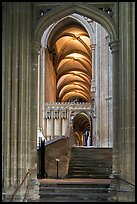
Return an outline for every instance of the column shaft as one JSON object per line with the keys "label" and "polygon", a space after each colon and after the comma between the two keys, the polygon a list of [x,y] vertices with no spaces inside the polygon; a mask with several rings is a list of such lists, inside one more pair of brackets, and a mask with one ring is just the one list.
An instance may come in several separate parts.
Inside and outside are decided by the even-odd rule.
{"label": "column shaft", "polygon": [[[12,99],[11,104],[12,102],[11,121],[12,124],[11,129],[11,169],[11,185],[12,185],[16,186],[17,176],[17,164],[18,166],[17,157],[18,153],[17,152],[18,132],[18,127],[19,119],[18,121],[19,109],[18,107],[19,103],[19,66],[18,68],[19,60],[18,56],[19,52],[19,13],[17,15],[16,10],[16,9],[19,10],[19,5],[17,4],[15,8],[13,5],[13,31],[14,41],[12,49],[15,51],[12,54],[12,71],[11,75],[12,79]],[[16,29],[14,29],[14,26],[16,26]]]}
{"label": "column shaft", "polygon": [[[12,15],[10,11],[11,4],[7,4],[9,5],[4,5],[5,23],[5,44],[4,55],[5,59],[3,62],[3,63],[5,62],[5,85],[4,83],[5,88],[4,99],[5,97],[4,106],[4,114],[5,118],[4,123],[4,133],[3,137],[4,145],[4,171],[4,182],[5,188],[9,187],[10,185],[10,155],[11,157],[10,150],[11,146],[10,145],[10,143],[11,123],[10,125],[11,117],[11,77],[11,53],[12,31]],[[4,39],[3,40],[4,42]]]}
{"label": "column shaft", "polygon": [[62,135],[65,135],[67,127],[68,127],[68,119],[66,119],[62,118]]}
{"label": "column shaft", "polygon": [[110,42],[110,47],[112,51],[113,64],[112,77],[113,94],[112,98],[113,102],[113,171],[119,172],[119,147],[120,131],[120,112],[120,96],[119,77],[120,73],[119,66],[119,52],[118,48],[119,44],[118,41],[113,41],[115,42]]}
{"label": "column shaft", "polygon": [[54,128],[55,128],[54,125],[54,121],[52,117],[51,119],[47,119],[47,136],[53,136],[55,131]]}
{"label": "column shaft", "polygon": [[54,135],[61,136],[61,118],[55,118],[54,121]]}

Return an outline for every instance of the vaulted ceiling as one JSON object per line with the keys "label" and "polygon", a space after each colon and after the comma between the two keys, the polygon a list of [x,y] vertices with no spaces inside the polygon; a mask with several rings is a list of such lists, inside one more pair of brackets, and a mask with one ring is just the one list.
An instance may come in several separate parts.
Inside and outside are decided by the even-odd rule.
{"label": "vaulted ceiling", "polygon": [[49,47],[53,54],[53,63],[55,70],[56,76],[57,76],[56,80],[57,92],[57,101],[64,102],[69,101],[73,101],[75,98],[78,102],[82,101],[86,102],[90,102],[91,98],[90,91],[90,85],[92,77],[92,62],[91,64],[92,58],[91,53],[90,40],[86,30],[75,20],[69,17],[62,21],[59,26],[54,29],[54,33],[52,33],[52,37],[50,40]]}

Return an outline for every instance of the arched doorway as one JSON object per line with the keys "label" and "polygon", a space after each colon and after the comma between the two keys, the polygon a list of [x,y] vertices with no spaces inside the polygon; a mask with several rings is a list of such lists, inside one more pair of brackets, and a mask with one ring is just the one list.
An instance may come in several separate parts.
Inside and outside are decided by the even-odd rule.
{"label": "arched doorway", "polygon": [[76,114],[73,121],[73,133],[76,145],[81,146],[92,146],[92,120],[86,113],[82,112],[81,112],[77,114]]}

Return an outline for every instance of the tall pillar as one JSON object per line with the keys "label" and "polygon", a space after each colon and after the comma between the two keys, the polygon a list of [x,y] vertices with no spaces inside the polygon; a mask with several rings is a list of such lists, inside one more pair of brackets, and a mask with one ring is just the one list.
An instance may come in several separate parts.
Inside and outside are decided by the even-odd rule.
{"label": "tall pillar", "polygon": [[[41,53],[39,53],[38,56],[38,84],[37,82],[38,86],[37,101],[37,125],[38,131],[40,128],[40,121],[41,119],[40,114],[41,110],[40,112],[41,102],[41,98],[40,100],[41,92],[41,68],[40,63]],[[38,132],[39,135],[39,131]]]}
{"label": "tall pillar", "polygon": [[[106,111],[107,117],[106,123],[107,135],[106,133],[107,137],[107,145],[108,147],[112,147],[113,145],[113,137],[112,120],[112,55],[110,51],[111,51],[109,46],[107,46],[106,53],[107,57],[106,58],[107,65],[106,69],[107,68],[106,72],[107,74],[107,84],[106,99],[105,97],[107,107],[106,107],[107,109],[107,113]],[[110,44],[109,43],[109,37],[108,35],[104,38],[106,38],[106,45]]]}
{"label": "tall pillar", "polygon": [[32,200],[38,199],[39,197],[39,183],[37,179],[37,91],[38,87],[37,86],[38,68],[38,56],[40,48],[40,44],[36,42],[32,42],[32,50],[31,54],[32,58],[32,67],[30,71],[31,77],[30,85],[31,85],[31,101],[30,120],[30,133],[31,137],[30,139],[31,141],[30,146],[31,144],[30,151],[30,156],[31,178],[31,184],[32,188],[30,192],[30,196]]}
{"label": "tall pillar", "polygon": [[46,133],[45,125],[44,116],[44,112],[45,96],[45,49],[47,48],[42,47],[40,50],[40,52],[38,58],[38,100],[37,98],[38,102],[38,127],[42,129],[42,133],[44,134],[43,137]]}
{"label": "tall pillar", "polygon": [[[96,103],[95,104],[96,98],[96,84],[95,75],[96,75],[95,71],[96,73],[95,68],[95,50],[96,44],[94,43],[90,45],[92,50],[92,73],[91,88],[91,97],[93,105],[94,110],[95,109]],[[97,144],[96,143],[96,117],[94,117],[92,121],[92,137],[90,133],[90,140],[89,138],[90,142],[89,142],[91,145],[91,139],[92,139],[91,137],[95,138],[93,140],[93,145]]]}
{"label": "tall pillar", "polygon": [[95,50],[96,44],[91,44],[90,47],[91,45],[92,53],[92,73],[91,88],[91,97],[94,101],[95,97],[96,87],[95,76],[96,72],[95,74]]}
{"label": "tall pillar", "polygon": [[46,69],[45,65],[46,67],[45,62],[46,58],[45,60],[45,54],[46,48],[43,47],[41,50],[42,54],[42,60],[41,65],[42,63],[41,72],[41,120],[42,118],[41,126],[45,133],[44,115],[44,111],[45,97],[45,69]]}
{"label": "tall pillar", "polygon": [[[8,202],[17,187],[22,181],[29,168],[29,144],[30,140],[29,135],[29,109],[29,86],[30,54],[29,45],[30,47],[30,3],[20,2],[13,3],[7,2],[9,3],[4,4],[3,13],[4,13],[3,38],[4,47],[3,48],[3,53],[4,83],[4,117],[3,143],[4,149],[3,168],[3,180],[4,178],[3,187],[5,188],[6,198]],[[19,201],[23,199],[25,189],[26,187],[27,181],[26,179],[17,195],[15,199]],[[19,24],[19,19],[23,23]],[[27,32],[24,30],[27,29]]]}
{"label": "tall pillar", "polygon": [[4,4],[3,2],[3,9],[2,7],[3,17],[3,21],[2,26],[3,24],[2,35],[3,33],[2,38],[3,39],[2,46],[2,83],[3,81],[2,86],[2,114],[3,112],[2,119],[3,119],[2,122],[3,127],[2,129],[3,133],[2,137],[3,147],[2,149],[3,153],[3,166],[2,164],[3,172],[3,189],[7,195],[8,188],[10,188],[10,155],[11,157],[10,150],[11,146],[10,142],[11,132],[10,128],[11,126],[10,121],[11,123],[11,88],[12,90],[11,83],[11,69],[12,71],[11,62],[12,57],[11,54],[11,48],[12,34],[11,36],[12,30],[12,19],[11,4]]}
{"label": "tall pillar", "polygon": [[112,94],[113,112],[113,159],[112,161],[113,165],[112,170],[114,173],[118,173],[119,171],[119,148],[120,130],[120,94],[120,85],[119,87],[120,81],[119,83],[120,75],[119,58],[119,44],[118,40],[116,40],[114,41],[109,43],[110,47],[110,48],[112,51],[112,58],[113,62],[112,73],[112,88],[113,86]]}
{"label": "tall pillar", "polygon": [[[93,140],[95,145],[98,146],[100,146],[101,140],[100,142],[101,138],[100,139],[101,135],[101,119],[100,121],[101,116],[100,114],[101,110],[100,95],[101,76],[100,73],[101,57],[100,52],[101,54],[101,42],[100,35],[101,37],[100,25],[97,23],[95,27],[96,42],[95,57],[96,55],[95,60],[95,65],[96,73],[95,77],[96,85],[96,97],[94,101],[95,102],[96,118],[93,119],[97,122],[95,122],[96,130],[94,137],[93,135],[94,140]],[[94,121],[93,122],[94,124]]]}
{"label": "tall pillar", "polygon": [[[120,100],[120,104],[121,112],[120,116],[121,121],[120,132],[120,143],[119,141],[120,149],[120,166],[119,168],[120,176],[126,180],[130,183],[135,184],[135,129],[135,2],[126,2],[122,3],[122,1],[119,6],[120,18],[119,20],[120,24],[120,50],[120,60],[121,76],[120,85],[121,89]],[[131,189],[131,184],[130,187]]]}

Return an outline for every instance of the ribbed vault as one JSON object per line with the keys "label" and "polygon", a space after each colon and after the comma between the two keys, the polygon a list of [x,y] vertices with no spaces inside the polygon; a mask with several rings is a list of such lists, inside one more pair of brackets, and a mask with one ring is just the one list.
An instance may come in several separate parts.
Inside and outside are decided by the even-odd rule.
{"label": "ribbed vault", "polygon": [[52,56],[53,64],[55,69],[56,77],[56,95],[57,101],[64,102],[72,101],[76,100],[78,102],[90,102],[91,98],[90,91],[90,85],[92,77],[92,51],[90,45],[90,40],[87,32],[83,26],[78,22],[70,17],[66,17],[68,18],[63,19],[60,23],[56,25],[49,39],[48,47]]}

